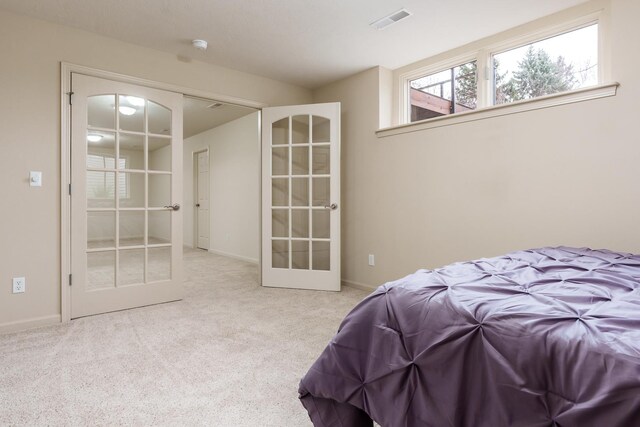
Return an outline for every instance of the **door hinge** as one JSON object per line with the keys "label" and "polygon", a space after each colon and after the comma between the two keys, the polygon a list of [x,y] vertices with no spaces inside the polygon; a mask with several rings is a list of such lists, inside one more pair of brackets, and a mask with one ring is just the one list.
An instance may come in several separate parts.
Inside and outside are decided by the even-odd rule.
{"label": "door hinge", "polygon": [[68,186],[68,194],[71,195],[72,193],[72,186],[70,183]]}
{"label": "door hinge", "polygon": [[72,274],[69,274],[69,286],[72,286]]}
{"label": "door hinge", "polygon": [[75,93],[71,91],[69,92],[67,92],[69,105],[72,105],[72,95]]}

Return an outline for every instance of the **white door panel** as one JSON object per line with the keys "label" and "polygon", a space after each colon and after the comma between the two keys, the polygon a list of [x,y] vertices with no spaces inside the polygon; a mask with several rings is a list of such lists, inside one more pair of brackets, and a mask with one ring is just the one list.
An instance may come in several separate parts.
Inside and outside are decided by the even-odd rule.
{"label": "white door panel", "polygon": [[72,318],[180,299],[182,295],[182,221],[181,212],[169,206],[181,204],[182,172],[182,95],[73,73],[72,78],[73,97],[72,114],[72,166],[71,227],[72,263],[71,314]]}
{"label": "white door panel", "polygon": [[340,284],[340,103],[330,103],[268,108],[263,109],[262,124],[262,284],[266,286],[339,291]]}
{"label": "white door panel", "polygon": [[209,249],[210,224],[209,195],[209,185],[210,181],[209,168],[209,156],[208,151],[197,153],[197,159],[196,164],[197,168],[196,177],[196,200],[197,236],[197,247],[203,249]]}

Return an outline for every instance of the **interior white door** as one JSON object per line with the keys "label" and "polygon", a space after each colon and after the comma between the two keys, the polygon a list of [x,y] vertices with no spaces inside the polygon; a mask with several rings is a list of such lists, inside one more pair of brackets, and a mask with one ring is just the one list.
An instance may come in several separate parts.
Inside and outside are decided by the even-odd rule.
{"label": "interior white door", "polygon": [[209,214],[210,210],[209,205],[209,155],[207,150],[196,154],[196,197],[197,243],[197,247],[203,249],[209,249],[210,223]]}
{"label": "interior white door", "polygon": [[340,291],[340,103],[318,104],[265,108],[262,113],[262,286]]}
{"label": "interior white door", "polygon": [[182,219],[180,210],[182,182],[182,95],[73,73],[72,78],[72,119],[71,270],[72,274],[71,313],[72,318],[182,299]]}

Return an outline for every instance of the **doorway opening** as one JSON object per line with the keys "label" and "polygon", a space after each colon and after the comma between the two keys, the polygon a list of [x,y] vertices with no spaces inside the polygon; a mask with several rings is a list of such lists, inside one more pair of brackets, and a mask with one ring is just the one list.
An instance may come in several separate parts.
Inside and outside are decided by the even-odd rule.
{"label": "doorway opening", "polygon": [[260,113],[257,109],[225,103],[214,100],[185,96],[183,106],[183,189],[184,220],[183,225],[183,243],[186,250],[204,250],[217,254],[258,264],[260,244]]}

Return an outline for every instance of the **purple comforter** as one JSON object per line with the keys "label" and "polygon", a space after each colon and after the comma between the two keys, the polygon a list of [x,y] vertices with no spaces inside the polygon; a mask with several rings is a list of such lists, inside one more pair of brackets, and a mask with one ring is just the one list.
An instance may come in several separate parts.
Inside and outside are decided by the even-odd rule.
{"label": "purple comforter", "polygon": [[348,427],[371,426],[373,419],[383,427],[444,426],[564,426],[640,426],[640,256],[607,251],[562,247],[521,251],[499,257],[455,264],[434,270],[421,270],[400,280],[383,285],[359,304],[344,320],[338,332],[300,383],[300,398],[316,427]]}

